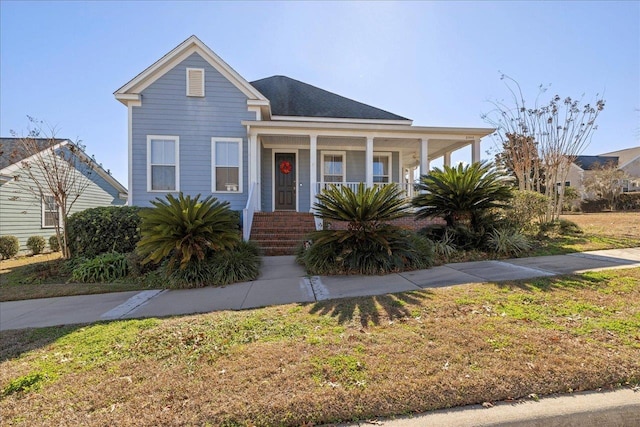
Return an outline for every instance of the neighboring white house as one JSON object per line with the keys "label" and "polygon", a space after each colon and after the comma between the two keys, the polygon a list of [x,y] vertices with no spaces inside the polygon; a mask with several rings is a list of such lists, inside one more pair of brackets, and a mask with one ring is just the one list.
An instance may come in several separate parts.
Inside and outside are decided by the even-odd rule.
{"label": "neighboring white house", "polygon": [[490,128],[441,127],[414,126],[412,120],[341,96],[285,76],[273,76],[249,83],[195,36],[191,36],[116,91],[113,95],[128,108],[129,205],[148,206],[152,200],[167,193],[208,194],[229,202],[232,209],[243,211],[245,237],[250,231],[254,211],[270,212],[277,211],[310,212],[319,191],[330,183],[354,187],[361,182],[371,186],[381,183],[394,183],[412,195],[414,172],[427,173],[430,160],[442,157],[449,165],[452,152],[472,145],[472,161],[480,161],[480,140],[495,130]]}
{"label": "neighboring white house", "polygon": [[[28,188],[34,188],[29,177],[23,168],[23,163],[31,160],[21,148],[20,138],[0,138],[0,235],[13,235],[19,238],[21,251],[26,251],[26,241],[31,236],[38,235],[47,238],[55,233],[55,222],[60,220],[59,209],[50,194],[37,195]],[[92,207],[115,205],[125,205],[127,197],[127,189],[98,164],[84,155],[85,162],[90,162],[92,167],[85,170],[75,170],[75,174],[83,174],[88,181],[88,186],[72,207],[70,214]],[[50,140],[36,139],[37,143],[43,147],[44,156],[51,156]],[[74,143],[67,139],[58,139],[54,150],[63,150]],[[87,164],[82,162],[75,162],[78,166]]]}
{"label": "neighboring white house", "polygon": [[627,149],[610,152],[592,156],[577,156],[576,160],[571,164],[567,179],[563,186],[570,186],[578,190],[582,200],[594,197],[585,190],[583,183],[586,177],[593,173],[597,169],[607,165],[614,165],[620,170],[624,171],[628,177],[621,182],[622,192],[636,192],[640,191],[640,147],[633,147]]}

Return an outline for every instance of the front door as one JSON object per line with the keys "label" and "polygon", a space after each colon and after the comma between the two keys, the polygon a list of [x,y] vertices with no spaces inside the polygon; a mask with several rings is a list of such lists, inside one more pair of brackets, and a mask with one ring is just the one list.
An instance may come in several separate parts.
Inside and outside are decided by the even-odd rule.
{"label": "front door", "polygon": [[296,165],[295,163],[296,157],[295,153],[275,153],[275,181],[274,185],[275,203],[275,210],[296,210]]}

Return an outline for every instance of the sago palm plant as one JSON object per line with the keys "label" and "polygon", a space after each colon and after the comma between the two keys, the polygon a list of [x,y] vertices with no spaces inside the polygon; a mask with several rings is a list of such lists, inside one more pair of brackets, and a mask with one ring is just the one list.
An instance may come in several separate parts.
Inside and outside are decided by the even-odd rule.
{"label": "sago palm plant", "polygon": [[459,224],[468,225],[477,230],[480,224],[481,215],[490,208],[505,207],[512,196],[511,188],[508,177],[495,169],[491,163],[479,162],[468,165],[460,164],[456,167],[446,166],[442,169],[434,168],[429,175],[422,175],[415,189],[420,192],[412,199],[412,205],[417,208],[416,217],[423,218],[442,216],[446,221],[448,226],[453,227]]}
{"label": "sago palm plant", "polygon": [[314,206],[316,216],[328,221],[338,221],[347,223],[346,229],[315,231],[310,237],[314,244],[302,258],[310,272],[325,273],[357,272],[364,274],[375,274],[402,269],[411,265],[427,266],[429,262],[425,257],[430,257],[430,253],[422,254],[417,251],[408,233],[388,222],[408,215],[408,207],[401,190],[395,185],[378,186],[367,188],[361,182],[355,192],[349,188],[332,186],[317,196],[318,201]]}
{"label": "sago palm plant", "polygon": [[233,248],[239,243],[238,220],[234,213],[229,209],[228,202],[221,202],[210,196],[200,201],[200,194],[192,198],[181,193],[177,198],[170,194],[166,195],[166,200],[158,198],[152,202],[153,208],[143,210],[140,214],[141,220],[140,230],[141,238],[137,245],[137,252],[144,257],[143,263],[152,262],[158,263],[168,257],[168,271],[175,269],[177,264],[183,270],[192,260],[203,261],[208,251],[219,251]]}

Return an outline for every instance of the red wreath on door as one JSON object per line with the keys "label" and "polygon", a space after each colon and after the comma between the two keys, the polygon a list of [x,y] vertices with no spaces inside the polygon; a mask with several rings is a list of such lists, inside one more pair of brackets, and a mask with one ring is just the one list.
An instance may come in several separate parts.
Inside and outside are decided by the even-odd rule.
{"label": "red wreath on door", "polygon": [[279,167],[280,172],[286,175],[292,172],[292,166],[290,162],[285,160],[284,160],[280,162]]}

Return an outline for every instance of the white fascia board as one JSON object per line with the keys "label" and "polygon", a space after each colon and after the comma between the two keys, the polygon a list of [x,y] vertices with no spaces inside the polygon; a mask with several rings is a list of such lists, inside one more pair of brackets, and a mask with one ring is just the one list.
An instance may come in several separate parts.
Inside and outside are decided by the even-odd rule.
{"label": "white fascia board", "polygon": [[249,98],[259,100],[267,100],[263,95],[208,47],[194,35],[193,35],[176,47],[119,89],[114,92],[114,95],[124,94],[139,93],[183,60],[192,54],[197,53]]}
{"label": "white fascia board", "polygon": [[368,124],[346,123],[300,122],[268,121],[241,121],[242,125],[251,127],[252,131],[263,133],[284,132],[291,134],[306,135],[312,131],[320,136],[333,135],[342,136],[350,133],[362,135],[368,133],[384,135],[395,134],[401,134],[410,135],[416,138],[451,139],[463,139],[471,141],[492,134],[495,130],[494,128],[424,127],[401,125]]}
{"label": "white fascia board", "polygon": [[343,123],[366,124],[396,125],[412,125],[413,121],[411,120],[394,120],[372,119],[344,118],[306,117],[308,116],[287,116],[273,115],[271,120],[278,121],[312,122],[331,123]]}
{"label": "white fascia board", "polygon": [[141,105],[141,96],[138,94],[128,94],[116,93],[114,95],[116,99],[125,105],[129,105],[131,103],[138,104],[137,106]]}

